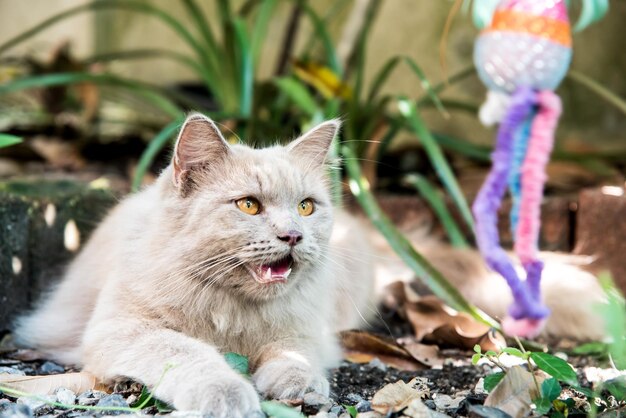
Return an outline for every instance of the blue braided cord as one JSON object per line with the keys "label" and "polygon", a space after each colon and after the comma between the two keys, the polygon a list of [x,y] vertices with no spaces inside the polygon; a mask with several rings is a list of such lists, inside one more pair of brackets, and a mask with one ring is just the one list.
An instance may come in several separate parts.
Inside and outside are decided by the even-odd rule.
{"label": "blue braided cord", "polygon": [[537,112],[533,110],[530,115],[519,128],[515,133],[514,140],[512,157],[508,180],[509,188],[512,200],[512,208],[510,214],[510,226],[513,236],[515,236],[518,222],[521,200],[521,169],[526,155],[532,126],[532,122]]}

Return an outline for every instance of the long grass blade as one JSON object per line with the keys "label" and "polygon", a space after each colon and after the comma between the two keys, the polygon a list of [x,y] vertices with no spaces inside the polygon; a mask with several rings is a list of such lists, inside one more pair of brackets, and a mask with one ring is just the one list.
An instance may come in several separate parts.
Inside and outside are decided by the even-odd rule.
{"label": "long grass blade", "polygon": [[607,88],[595,80],[580,72],[575,70],[570,70],[567,77],[576,82],[586,87],[601,98],[618,109],[623,113],[626,114],[626,100],[617,95]]}
{"label": "long grass blade", "polygon": [[71,8],[54,15],[40,23],[1,44],[0,45],[0,54],[31,38],[49,27],[54,25],[71,17],[81,13],[100,10],[125,10],[148,15],[157,18],[169,27],[187,43],[197,55],[199,60],[202,64],[204,74],[203,79],[208,85],[218,99],[220,99],[219,80],[216,69],[212,68],[207,58],[205,49],[196,40],[181,22],[174,18],[172,14],[150,4],[142,1],[132,0],[98,0]]}
{"label": "long grass blade", "polygon": [[468,313],[478,320],[493,327],[498,327],[497,322],[468,302],[449,281],[424,258],[398,230],[380,208],[372,194],[369,188],[369,184],[362,175],[356,156],[348,146],[342,146],[342,153],[344,157],[344,162],[349,178],[350,189],[370,220],[383,235],[393,249],[401,258],[432,291],[454,309]]}
{"label": "long grass blade", "polygon": [[198,64],[199,63],[190,57],[184,54],[169,50],[163,49],[135,49],[133,50],[117,51],[104,53],[93,55],[81,61],[83,63],[87,65],[98,63],[104,63],[121,60],[134,60],[158,58],[164,58],[173,60],[190,69],[201,78],[205,75],[204,68]]}
{"label": "long grass blade", "polygon": [[236,18],[233,23],[237,48],[238,59],[239,83],[239,110],[242,118],[246,118],[250,117],[252,110],[254,79],[254,68],[252,52],[249,41],[246,26],[243,20]]}
{"label": "long grass blade", "polygon": [[410,174],[403,179],[407,184],[415,188],[419,193],[428,203],[441,223],[453,246],[459,248],[466,248],[469,246],[461,230],[454,219],[441,196],[432,184],[424,177],[418,174]]}
{"label": "long grass blade", "polygon": [[276,6],[276,0],[264,0],[261,5],[253,27],[251,39],[251,48],[253,60],[253,64],[255,68],[258,68],[259,57],[260,57],[262,51],[263,43],[266,39],[267,31],[271,18]]}
{"label": "long grass blade", "polygon": [[20,137],[8,134],[0,133],[0,148],[6,147],[18,144],[22,142],[23,142],[22,138]]}
{"label": "long grass blade", "polygon": [[410,129],[418,136],[438,176],[450,194],[462,217],[469,228],[473,231],[473,218],[466,200],[446,159],[437,142],[417,111],[415,104],[407,99],[398,99],[398,105],[400,112],[406,120]]}
{"label": "long grass blade", "polygon": [[312,117],[319,111],[319,107],[312,96],[304,85],[304,84],[290,77],[283,77],[279,78],[275,78],[274,83],[283,93],[287,95],[292,102],[300,109]]}
{"label": "long grass blade", "polygon": [[412,58],[408,57],[404,57],[404,61],[408,64],[409,67],[419,79],[422,87],[430,99],[442,115],[448,119],[449,115],[430,83],[423,70],[417,64]]}
{"label": "long grass blade", "polygon": [[205,15],[195,0],[183,0],[183,5],[185,6],[187,13],[192,19],[203,38],[207,56],[209,60],[215,68],[219,68],[219,60],[220,50]]}
{"label": "long grass blade", "polygon": [[159,108],[172,117],[178,117],[183,111],[163,94],[146,86],[140,82],[133,80],[129,80],[107,74],[75,73],[59,73],[55,74],[40,75],[22,78],[0,85],[0,95],[27,89],[34,88],[49,87],[61,85],[68,85],[86,82],[116,86],[125,88],[143,97],[150,103],[156,107]]}
{"label": "long grass blade", "polygon": [[326,58],[328,65],[340,79],[343,75],[343,70],[338,57],[330,35],[327,29],[324,20],[306,3],[302,3],[303,9],[309,18],[314,28],[314,32],[318,35],[324,47],[326,54]]}
{"label": "long grass blade", "polygon": [[158,153],[165,147],[177,131],[183,122],[183,118],[179,117],[167,125],[155,136],[141,156],[134,175],[132,183],[132,192],[139,190],[143,178],[153,162]]}
{"label": "long grass blade", "polygon": [[382,87],[398,64],[400,63],[401,57],[397,56],[391,58],[385,62],[383,66],[376,75],[372,81],[367,100],[371,102],[376,98],[380,91]]}

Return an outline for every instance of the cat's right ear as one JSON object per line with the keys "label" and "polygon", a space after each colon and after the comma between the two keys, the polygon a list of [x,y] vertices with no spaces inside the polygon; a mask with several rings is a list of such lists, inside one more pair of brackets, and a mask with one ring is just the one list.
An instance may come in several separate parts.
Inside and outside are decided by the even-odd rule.
{"label": "cat's right ear", "polygon": [[173,180],[174,184],[178,189],[182,189],[188,181],[189,177],[195,170],[199,170],[206,165],[219,160],[227,155],[229,148],[228,144],[215,124],[211,119],[199,113],[193,113],[187,117],[181,129],[177,139],[172,160],[173,170]]}

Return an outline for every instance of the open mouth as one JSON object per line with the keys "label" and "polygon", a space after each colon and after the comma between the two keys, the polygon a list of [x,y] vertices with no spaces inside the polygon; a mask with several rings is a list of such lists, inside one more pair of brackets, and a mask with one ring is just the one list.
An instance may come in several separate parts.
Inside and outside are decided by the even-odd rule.
{"label": "open mouth", "polygon": [[247,266],[256,281],[262,284],[281,283],[286,282],[292,270],[293,262],[293,258],[289,255],[281,259],[268,264],[257,266]]}

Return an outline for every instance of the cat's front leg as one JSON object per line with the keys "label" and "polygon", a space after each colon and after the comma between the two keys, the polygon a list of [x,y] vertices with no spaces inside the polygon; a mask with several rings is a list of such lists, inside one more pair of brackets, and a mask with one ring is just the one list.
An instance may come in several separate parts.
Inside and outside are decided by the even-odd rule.
{"label": "cat's front leg", "polygon": [[253,375],[253,380],[258,390],[266,397],[276,399],[298,399],[308,392],[316,392],[325,396],[329,396],[329,384],[324,370],[317,364],[314,358],[303,350],[291,349],[287,346],[281,347],[278,343],[271,346],[265,347],[257,361],[257,368]]}
{"label": "cat's front leg", "polygon": [[229,367],[220,353],[211,345],[178,332],[147,322],[124,318],[124,320],[105,320],[88,326],[83,345],[83,359],[85,363],[85,369],[102,378],[109,379],[121,376],[133,378],[147,385],[157,398],[169,403],[179,410],[196,410],[216,418],[245,418],[262,416],[258,394],[253,386],[249,381]]}

